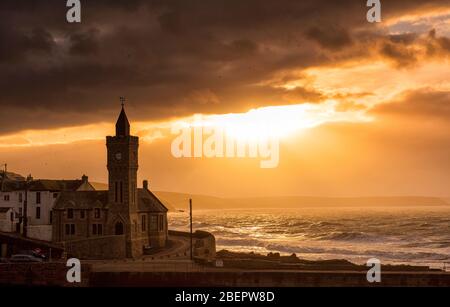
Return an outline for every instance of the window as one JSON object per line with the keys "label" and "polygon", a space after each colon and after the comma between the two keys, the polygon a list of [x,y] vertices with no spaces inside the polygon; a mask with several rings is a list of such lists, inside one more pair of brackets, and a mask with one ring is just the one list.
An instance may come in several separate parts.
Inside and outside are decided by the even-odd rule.
{"label": "window", "polygon": [[121,181],[120,184],[120,203],[123,203],[123,185]]}
{"label": "window", "polygon": [[21,203],[23,201],[22,197],[22,193],[19,193],[18,198],[19,196],[19,202]]}
{"label": "window", "polygon": [[55,200],[58,196],[58,193],[53,193],[53,197]]}
{"label": "window", "polygon": [[159,231],[163,231],[164,230],[163,217],[162,215],[159,215]]}
{"label": "window", "polygon": [[36,204],[40,204],[41,202],[41,192],[36,192]]}
{"label": "window", "polygon": [[49,215],[49,223],[52,224],[53,218],[53,212],[54,211],[50,210]]}
{"label": "window", "polygon": [[81,219],[85,219],[85,210],[80,210],[80,217]]}
{"label": "window", "polygon": [[75,235],[75,224],[65,224],[65,234],[68,235]]}
{"label": "window", "polygon": [[41,217],[41,208],[40,207],[36,207],[36,219],[40,219]]}
{"label": "window", "polygon": [[14,212],[11,212],[10,215],[10,220],[11,222],[14,221]]}
{"label": "window", "polygon": [[69,219],[73,219],[74,215],[74,213],[73,209],[67,209],[67,218]]}
{"label": "window", "polygon": [[115,201],[117,204],[118,200],[118,182],[115,182]]}
{"label": "window", "polygon": [[92,234],[95,235],[102,235],[103,233],[102,224],[93,224],[92,227]]}
{"label": "window", "polygon": [[146,215],[142,215],[141,220],[141,224],[142,232],[145,232],[146,230]]}
{"label": "window", "polygon": [[150,230],[152,231],[156,231],[158,229],[157,224],[157,216],[155,215],[151,215],[150,217],[150,221],[149,226],[150,224]]}
{"label": "window", "polygon": [[11,200],[10,199],[10,195],[9,194],[5,194],[4,196],[4,200],[7,201]]}
{"label": "window", "polygon": [[101,212],[99,208],[95,208],[94,211],[94,218],[99,219],[101,216]]}

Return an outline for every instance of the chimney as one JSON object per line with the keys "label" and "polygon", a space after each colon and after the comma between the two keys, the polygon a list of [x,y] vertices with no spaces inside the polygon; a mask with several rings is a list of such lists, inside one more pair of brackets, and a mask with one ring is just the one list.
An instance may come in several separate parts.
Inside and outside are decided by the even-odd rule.
{"label": "chimney", "polygon": [[143,182],[143,188],[146,190],[148,190],[148,182],[149,181],[145,180]]}
{"label": "chimney", "polygon": [[88,183],[88,176],[84,175],[82,177],[82,182],[84,183]]}
{"label": "chimney", "polygon": [[33,176],[32,178],[31,174],[29,174],[26,179],[28,181],[33,181]]}

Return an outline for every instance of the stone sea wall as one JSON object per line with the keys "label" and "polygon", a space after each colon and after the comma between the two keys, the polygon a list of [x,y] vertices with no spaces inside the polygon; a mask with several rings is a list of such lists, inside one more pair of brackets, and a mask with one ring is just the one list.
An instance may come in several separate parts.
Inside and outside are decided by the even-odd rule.
{"label": "stone sea wall", "polygon": [[65,250],[67,257],[73,257],[81,259],[119,259],[126,258],[126,254],[125,235],[119,235],[117,236],[109,236],[93,237],[85,239],[70,241],[63,242]]}

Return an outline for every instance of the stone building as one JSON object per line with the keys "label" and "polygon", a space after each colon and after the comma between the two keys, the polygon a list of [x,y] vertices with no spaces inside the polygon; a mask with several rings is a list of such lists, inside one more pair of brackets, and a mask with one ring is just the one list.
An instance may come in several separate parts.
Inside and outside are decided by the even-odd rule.
{"label": "stone building", "polygon": [[17,226],[15,226],[18,221],[17,211],[16,213],[13,208],[4,207],[0,207],[0,231],[3,232],[14,232],[16,227]]}
{"label": "stone building", "polygon": [[[88,245],[91,252],[80,253],[84,255],[91,253],[101,258],[101,253],[89,244],[79,241],[104,238],[103,243],[112,240],[116,246],[120,240],[116,236],[123,236],[124,249],[126,257],[133,258],[141,256],[146,249],[165,247],[168,236],[167,213],[168,209],[162,203],[148,188],[148,183],[144,180],[142,188],[137,188],[138,154],[139,138],[130,134],[130,125],[123,107],[116,123],[116,136],[106,136],[108,180],[108,191],[69,191],[61,193],[57,199],[53,211],[53,241],[68,244],[73,243],[71,250],[77,250],[73,246],[79,242],[80,249]],[[104,256],[109,259],[109,254]],[[106,248],[104,254],[108,253]],[[105,243],[105,247],[109,246]]]}
{"label": "stone building", "polygon": [[62,191],[79,191],[94,190],[94,188],[89,182],[87,176],[83,175],[81,179],[67,180],[63,180],[33,179],[30,175],[26,178],[10,172],[0,171],[0,208],[12,208],[16,216],[14,220],[14,227],[4,227],[1,229],[8,229],[8,232],[12,232],[23,233],[25,210],[25,202],[27,202],[27,219],[28,223],[27,232],[27,236],[36,239],[52,241],[52,211],[57,198]]}

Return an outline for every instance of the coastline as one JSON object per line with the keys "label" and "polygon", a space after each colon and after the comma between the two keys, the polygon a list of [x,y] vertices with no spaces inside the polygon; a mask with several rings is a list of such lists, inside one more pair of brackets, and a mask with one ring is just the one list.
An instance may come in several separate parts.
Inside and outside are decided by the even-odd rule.
{"label": "coastline", "polygon": [[[248,253],[225,250],[221,250],[216,253],[217,258],[223,261],[225,267],[231,267],[237,269],[264,270],[268,269],[283,270],[296,270],[319,271],[367,271],[368,267],[362,264],[356,264],[348,260],[344,259],[314,260],[307,260],[300,258],[295,254],[287,255],[282,255],[279,253],[268,253],[267,255],[251,252]],[[382,271],[399,272],[445,272],[444,270],[422,265],[396,264],[381,264]]]}

